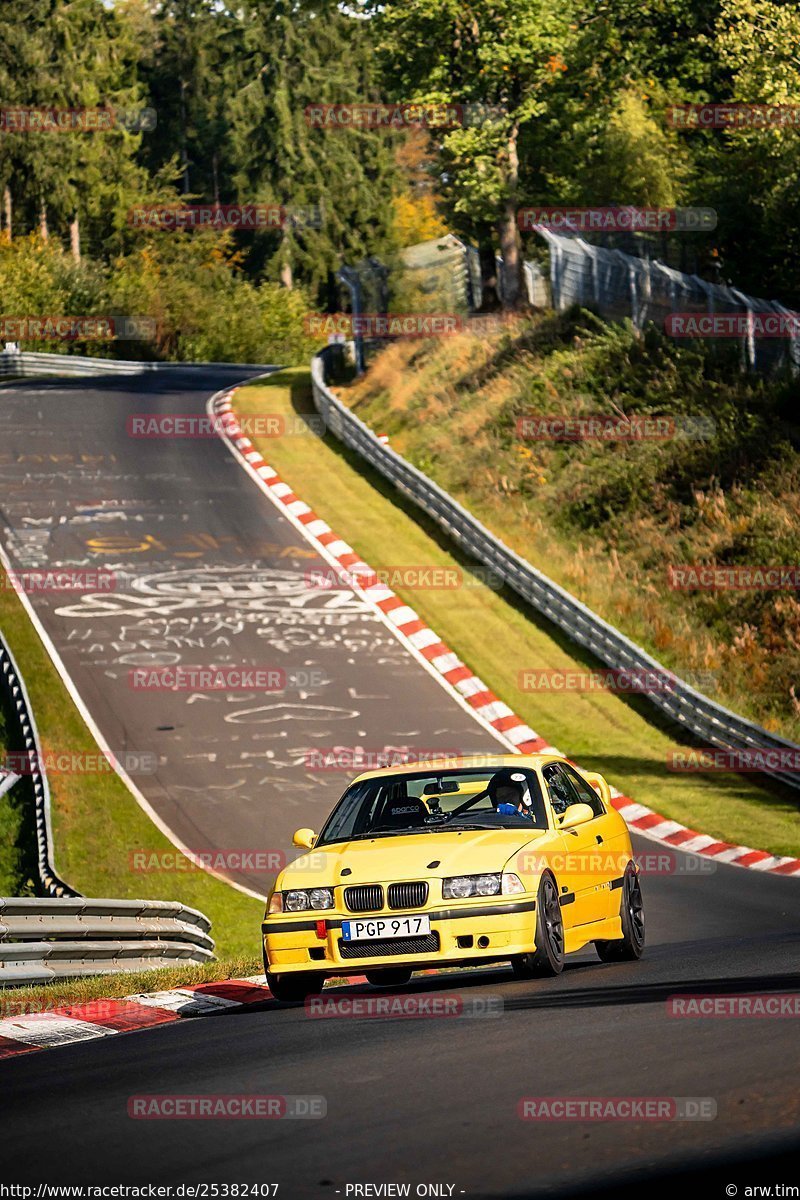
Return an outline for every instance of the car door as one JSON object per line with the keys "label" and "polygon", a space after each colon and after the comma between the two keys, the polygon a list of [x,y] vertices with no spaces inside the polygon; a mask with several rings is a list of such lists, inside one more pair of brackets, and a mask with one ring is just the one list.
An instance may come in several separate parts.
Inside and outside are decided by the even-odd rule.
{"label": "car door", "polygon": [[604,807],[598,794],[575,772],[575,780],[564,763],[550,763],[543,768],[542,773],[556,817],[562,817],[573,804],[588,803],[594,814],[592,820],[562,832],[563,869],[558,878],[566,924],[577,926],[603,919],[611,914],[611,881],[615,868],[605,847],[608,831],[608,824]]}

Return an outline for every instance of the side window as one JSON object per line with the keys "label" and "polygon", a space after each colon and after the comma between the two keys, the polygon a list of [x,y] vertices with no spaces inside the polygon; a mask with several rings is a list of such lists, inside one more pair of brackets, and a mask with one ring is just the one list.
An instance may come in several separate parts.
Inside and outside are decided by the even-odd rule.
{"label": "side window", "polygon": [[580,801],[580,797],[563,771],[560,764],[552,763],[544,767],[543,774],[548,790],[549,797],[554,810],[559,815],[563,814],[569,806]]}
{"label": "side window", "polygon": [[574,768],[567,764],[563,764],[562,769],[573,785],[581,801],[590,805],[595,815],[603,815],[605,811],[600,796],[578,773]]}

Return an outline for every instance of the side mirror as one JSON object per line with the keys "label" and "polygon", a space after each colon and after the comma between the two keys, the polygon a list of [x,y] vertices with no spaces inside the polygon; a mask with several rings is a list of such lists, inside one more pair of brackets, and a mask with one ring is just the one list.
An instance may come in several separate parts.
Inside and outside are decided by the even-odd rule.
{"label": "side mirror", "polygon": [[293,845],[299,848],[309,850],[313,848],[317,836],[311,828],[301,828],[296,830],[293,836]]}
{"label": "side mirror", "polygon": [[564,814],[560,819],[560,828],[565,829],[570,829],[583,824],[593,819],[595,815],[590,805],[585,803],[577,803],[568,807]]}

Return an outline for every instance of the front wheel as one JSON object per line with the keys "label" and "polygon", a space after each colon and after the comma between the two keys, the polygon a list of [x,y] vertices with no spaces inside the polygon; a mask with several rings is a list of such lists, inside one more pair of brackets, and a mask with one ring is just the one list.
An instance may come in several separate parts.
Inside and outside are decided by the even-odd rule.
{"label": "front wheel", "polygon": [[267,986],[275,999],[281,1002],[287,1003],[304,1001],[308,996],[321,992],[325,976],[315,972],[302,972],[280,975],[267,972],[266,977]]}
{"label": "front wheel", "polygon": [[366,972],[366,979],[372,985],[377,987],[392,986],[401,986],[409,982],[412,976],[412,970],[403,968],[386,968]]}
{"label": "front wheel", "polygon": [[516,978],[528,978],[559,975],[564,967],[564,929],[556,881],[548,874],[542,877],[537,894],[535,948],[533,953],[516,956],[512,961],[512,968]]}
{"label": "front wheel", "polygon": [[623,879],[621,906],[620,915],[623,935],[621,939],[595,941],[595,945],[599,958],[604,962],[627,961],[638,960],[642,955],[645,944],[645,921],[642,895],[639,877],[632,863],[628,863]]}

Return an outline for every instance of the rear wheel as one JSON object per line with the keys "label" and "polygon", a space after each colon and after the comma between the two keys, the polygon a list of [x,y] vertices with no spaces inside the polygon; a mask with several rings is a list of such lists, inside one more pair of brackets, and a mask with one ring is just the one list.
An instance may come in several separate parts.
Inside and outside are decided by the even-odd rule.
{"label": "rear wheel", "polygon": [[372,985],[377,987],[392,986],[400,986],[409,982],[412,976],[412,969],[399,968],[393,968],[379,969],[366,972],[366,979]]}
{"label": "rear wheel", "polygon": [[534,953],[516,956],[511,963],[516,978],[527,978],[559,975],[564,968],[564,930],[556,882],[550,874],[542,876],[537,895],[535,948]]}
{"label": "rear wheel", "polygon": [[315,972],[301,972],[279,975],[267,972],[266,977],[267,984],[274,998],[279,1001],[287,1003],[304,1001],[308,996],[321,992],[325,976]]}
{"label": "rear wheel", "polygon": [[642,894],[638,875],[632,863],[629,863],[624,872],[620,914],[623,935],[621,939],[595,941],[595,945],[599,958],[605,962],[638,960],[643,953],[645,942],[645,921]]}

